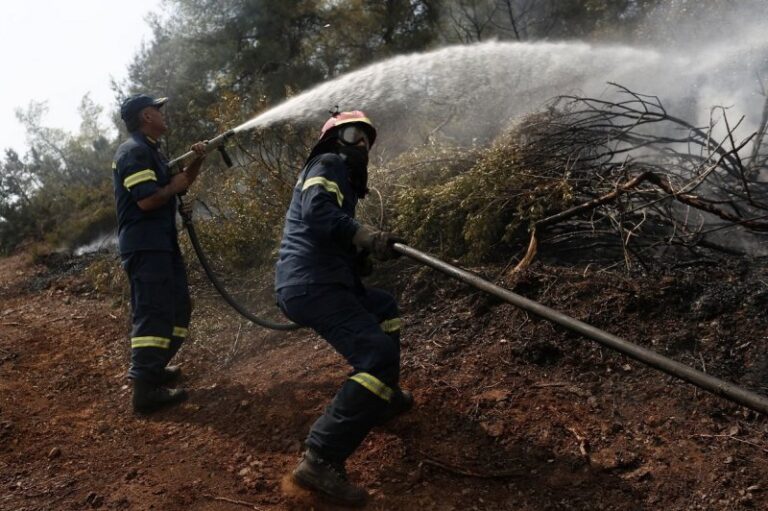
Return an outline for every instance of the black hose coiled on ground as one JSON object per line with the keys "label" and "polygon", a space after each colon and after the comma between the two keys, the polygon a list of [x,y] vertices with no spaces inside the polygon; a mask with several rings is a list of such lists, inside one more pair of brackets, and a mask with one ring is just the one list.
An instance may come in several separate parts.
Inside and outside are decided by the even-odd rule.
{"label": "black hose coiled on ground", "polygon": [[302,327],[292,322],[284,323],[280,323],[256,316],[239,303],[227,290],[213,270],[203,250],[196,233],[192,220],[184,217],[184,223],[194,250],[208,278],[224,300],[243,317],[257,325],[273,330],[286,331],[295,330]]}

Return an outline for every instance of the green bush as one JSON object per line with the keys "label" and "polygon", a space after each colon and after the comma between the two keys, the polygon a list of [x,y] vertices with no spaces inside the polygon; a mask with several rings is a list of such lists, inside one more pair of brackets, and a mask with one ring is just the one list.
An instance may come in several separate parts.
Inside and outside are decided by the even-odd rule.
{"label": "green bush", "polygon": [[[392,212],[393,216],[392,227],[403,235],[413,244],[449,257],[458,258],[474,263],[505,259],[525,243],[528,230],[536,221],[573,204],[574,191],[564,166],[530,156],[539,154],[535,139],[531,140],[526,124],[518,124],[502,135],[488,149],[465,152],[474,156],[474,162],[465,170],[454,164],[449,170],[441,160],[435,160],[435,166],[428,165],[431,148],[425,152],[413,151],[408,157],[422,161],[425,167],[423,174],[415,180],[410,176],[399,177],[393,188]],[[537,118],[531,117],[525,122],[532,122]]]}
{"label": "green bush", "polygon": [[56,216],[57,220],[51,226],[45,240],[55,246],[61,246],[69,250],[73,250],[79,246],[89,242],[98,236],[115,230],[117,222],[112,186],[111,182],[105,181],[94,187],[84,186],[73,187],[62,191],[61,195],[57,200],[60,213]]}
{"label": "green bush", "polygon": [[119,263],[112,256],[98,256],[85,268],[84,277],[93,287],[97,292],[104,295],[113,297],[115,301],[112,305],[118,305],[130,303],[130,285],[125,272]]}

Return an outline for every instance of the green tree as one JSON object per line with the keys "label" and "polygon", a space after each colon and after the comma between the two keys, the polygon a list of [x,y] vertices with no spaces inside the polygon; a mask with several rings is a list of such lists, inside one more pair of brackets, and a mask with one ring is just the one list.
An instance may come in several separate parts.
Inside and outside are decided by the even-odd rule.
{"label": "green tree", "polygon": [[[190,141],[210,135],[317,83],[375,60],[404,52],[423,50],[434,41],[439,17],[438,0],[342,0],[333,2],[322,0],[169,0],[169,15],[152,19],[154,38],[138,55],[130,67],[127,82],[118,87],[119,97],[139,91],[170,97],[166,110],[171,130],[167,139],[169,152],[174,154],[182,150]],[[231,107],[221,108],[224,100],[234,102],[239,108],[235,112]]]}
{"label": "green tree", "polygon": [[662,0],[446,0],[445,5],[441,12],[444,39],[449,42],[470,43],[494,38],[504,40],[571,39],[629,40],[633,38],[639,24],[660,4]]}
{"label": "green tree", "polygon": [[45,103],[32,102],[26,110],[18,111],[17,116],[25,127],[31,150],[23,160],[14,152],[8,151],[2,163],[0,206],[7,229],[0,236],[0,246],[6,252],[25,239],[46,240],[57,246],[71,247],[87,241],[96,234],[114,227],[115,218],[111,186],[111,161],[116,145],[108,139],[109,134],[99,121],[102,109],[86,95],[82,100],[80,108],[81,130],[75,135],[44,126],[43,119],[47,109]]}
{"label": "green tree", "polygon": [[0,163],[0,252],[4,253],[13,248],[26,239],[34,237],[36,233],[37,219],[30,214],[33,207],[33,200],[35,193],[35,189],[39,187],[39,181],[15,151],[8,149]]}

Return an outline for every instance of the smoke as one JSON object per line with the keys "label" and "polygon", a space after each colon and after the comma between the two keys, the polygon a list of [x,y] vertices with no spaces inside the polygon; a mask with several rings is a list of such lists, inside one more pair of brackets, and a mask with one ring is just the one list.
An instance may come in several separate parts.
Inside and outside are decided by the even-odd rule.
{"label": "smoke", "polygon": [[88,242],[75,248],[73,252],[75,256],[79,256],[90,253],[106,250],[111,250],[117,248],[118,242],[116,232],[112,231],[98,234]]}
{"label": "smoke", "polygon": [[768,82],[768,2],[762,0],[700,0],[669,0],[658,5],[638,28],[639,38],[647,47],[652,47],[664,57],[658,69],[648,69],[646,76],[641,69],[635,80],[625,85],[646,93],[656,95],[679,116],[703,126],[709,125],[711,108],[718,106],[727,108],[729,117],[735,121],[743,115],[745,120],[738,132],[742,137],[754,131],[759,123],[765,91],[763,85]]}
{"label": "smoke", "polygon": [[708,125],[710,109],[717,106],[727,107],[729,117],[737,119],[745,115],[745,121],[740,129],[740,135],[756,130],[765,97],[764,85],[768,76],[768,22],[767,2],[763,2],[760,11],[763,15],[755,16],[759,11],[745,9],[741,11],[711,12],[709,18],[702,18],[678,24],[676,36],[665,51],[667,65],[662,67],[664,77],[657,83],[638,82],[643,87],[657,90],[652,92],[676,106],[687,101],[691,104],[691,112],[681,112],[691,115],[691,119],[702,125]]}

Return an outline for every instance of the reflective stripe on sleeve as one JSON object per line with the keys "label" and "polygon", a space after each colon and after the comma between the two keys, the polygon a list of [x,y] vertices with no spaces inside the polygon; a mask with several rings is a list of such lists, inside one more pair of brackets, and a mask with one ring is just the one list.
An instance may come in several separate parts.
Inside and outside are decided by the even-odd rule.
{"label": "reflective stripe on sleeve", "polygon": [[177,327],[174,327],[172,336],[184,338],[186,337],[188,333],[188,329],[183,327]]}
{"label": "reflective stripe on sleeve", "polygon": [[129,176],[124,180],[123,184],[126,189],[130,190],[130,188],[140,183],[147,181],[157,181],[157,179],[155,171],[150,169],[146,169],[135,173]]}
{"label": "reflective stripe on sleeve", "polygon": [[391,399],[393,394],[393,390],[371,374],[362,372],[353,375],[350,379],[361,385],[371,392],[385,401],[389,402]]}
{"label": "reflective stripe on sleeve", "polygon": [[131,348],[138,348],[153,347],[157,348],[168,349],[170,345],[170,339],[161,337],[149,336],[144,336],[140,337],[131,337]]}
{"label": "reflective stripe on sleeve", "polygon": [[392,319],[386,320],[380,323],[380,326],[383,332],[388,333],[400,332],[402,322],[400,318],[394,318]]}
{"label": "reflective stripe on sleeve", "polygon": [[337,183],[320,176],[318,176],[307,179],[302,186],[302,192],[308,189],[309,187],[317,185],[322,186],[327,191],[335,195],[338,201],[339,207],[342,207],[344,197],[343,196]]}

